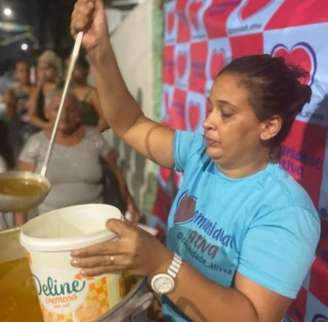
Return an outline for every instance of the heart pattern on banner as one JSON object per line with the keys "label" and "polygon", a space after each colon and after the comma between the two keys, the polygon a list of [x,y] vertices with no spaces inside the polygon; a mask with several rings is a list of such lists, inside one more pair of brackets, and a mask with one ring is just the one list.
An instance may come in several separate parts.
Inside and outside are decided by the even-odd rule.
{"label": "heart pattern on banner", "polygon": [[177,63],[177,75],[180,80],[184,75],[186,71],[187,61],[186,53],[185,52],[181,52],[178,54]]}
{"label": "heart pattern on banner", "polygon": [[312,85],[314,78],[316,70],[316,58],[314,50],[306,43],[298,43],[289,50],[285,45],[281,44],[276,45],[272,51],[272,56],[277,57],[283,57],[287,63],[298,66],[305,70],[309,74],[301,79],[301,82],[308,85]]}
{"label": "heart pattern on banner", "polygon": [[258,12],[262,10],[269,4],[274,0],[247,0],[244,6],[241,8],[240,15],[241,20],[245,20],[252,16]]}
{"label": "heart pattern on banner", "polygon": [[170,35],[172,33],[174,25],[175,19],[175,15],[174,11],[171,11],[166,14],[167,27],[167,31]]}
{"label": "heart pattern on banner", "polygon": [[218,74],[220,70],[224,67],[225,57],[224,53],[221,51],[214,51],[210,59],[210,70],[212,79],[214,80]]}
{"label": "heart pattern on banner", "polygon": [[189,11],[191,23],[194,28],[194,29],[198,30],[199,26],[198,15],[199,9],[200,9],[202,5],[202,1],[197,1],[199,0],[192,2],[189,7]]}
{"label": "heart pattern on banner", "polygon": [[189,104],[188,112],[189,124],[192,130],[194,130],[198,127],[199,123],[200,115],[200,108],[199,104],[195,103],[191,101],[190,106]]}

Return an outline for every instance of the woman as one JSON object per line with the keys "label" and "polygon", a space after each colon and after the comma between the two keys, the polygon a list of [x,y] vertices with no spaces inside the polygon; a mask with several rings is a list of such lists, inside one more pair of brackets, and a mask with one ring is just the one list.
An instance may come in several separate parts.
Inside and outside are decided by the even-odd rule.
{"label": "woman", "polygon": [[102,115],[99,99],[96,91],[94,87],[90,86],[87,82],[87,78],[89,73],[89,63],[83,56],[79,56],[76,62],[72,77],[72,84],[71,88],[73,92],[77,98],[79,102],[79,106],[81,111],[81,119],[82,123],[88,126],[96,126],[99,131],[103,131],[108,128],[108,127],[103,118]]}
{"label": "woman", "polygon": [[[48,195],[38,209],[39,214],[62,207],[79,204],[92,203],[99,203],[103,202],[103,172],[102,161],[107,165],[114,174],[118,181],[121,194],[126,199],[128,204],[133,204],[133,200],[127,188],[123,175],[117,165],[114,151],[111,150],[97,130],[90,127],[84,127],[81,122],[80,113],[76,97],[72,94],[68,94],[64,106],[56,137],[56,141],[48,167],[47,176],[52,186]],[[48,147],[52,129],[51,128],[38,133],[31,137],[24,148],[19,158],[18,169],[24,171],[40,171]],[[45,114],[50,123],[54,124],[61,98],[61,92],[56,91],[49,94],[46,99],[46,107]],[[25,222],[26,218],[23,214],[16,214],[16,221],[19,225]],[[133,207],[135,218],[138,213],[136,207]]]}
{"label": "woman", "polygon": [[28,102],[28,111],[29,121],[31,126],[30,131],[34,133],[40,130],[48,130],[52,125],[50,121],[46,118],[44,110],[45,106],[45,98],[49,93],[58,89],[61,87],[61,61],[57,54],[51,50],[46,50],[39,56],[37,64],[37,85],[31,94],[30,98]]}
{"label": "woman", "polygon": [[168,217],[167,248],[155,239],[131,224],[114,220],[108,222],[107,227],[120,237],[116,242],[107,242],[72,252],[72,265],[81,268],[84,275],[89,276],[123,270],[148,278],[154,291],[162,296],[162,308],[167,321],[278,322],[282,319],[286,310],[297,293],[313,259],[320,232],[320,225],[318,215],[308,195],[296,182],[275,163],[280,144],[287,134],[296,115],[311,96],[310,88],[299,83],[297,70],[289,68],[282,59],[263,55],[240,58],[223,69],[216,79],[208,99],[209,112],[204,123],[204,136],[182,131],[176,131],[147,119],[129,93],[118,68],[108,36],[106,19],[102,0],[78,0],[74,9],[71,28],[74,35],[81,30],[85,31],[83,43],[88,53],[105,118],[114,131],[137,151],[163,166],[172,167],[184,173],[182,185],[175,199]]}

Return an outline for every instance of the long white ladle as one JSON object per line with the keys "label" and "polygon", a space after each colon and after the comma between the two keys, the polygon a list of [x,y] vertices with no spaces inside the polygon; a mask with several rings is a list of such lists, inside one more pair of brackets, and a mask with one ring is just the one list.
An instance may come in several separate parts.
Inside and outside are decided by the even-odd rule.
{"label": "long white ladle", "polygon": [[75,64],[78,57],[82,42],[83,36],[83,32],[79,32],[76,38],[73,50],[71,56],[67,75],[63,91],[60,102],[60,104],[52,132],[48,148],[40,173],[41,176],[45,177],[47,172],[47,168],[51,154],[53,150],[55,140],[60,119],[67,94]]}

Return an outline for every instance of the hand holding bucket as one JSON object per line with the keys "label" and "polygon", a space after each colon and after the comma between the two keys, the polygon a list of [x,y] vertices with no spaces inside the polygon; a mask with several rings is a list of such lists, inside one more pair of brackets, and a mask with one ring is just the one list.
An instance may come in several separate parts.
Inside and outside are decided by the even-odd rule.
{"label": "hand holding bucket", "polygon": [[106,229],[106,221],[110,218],[122,220],[122,215],[116,207],[103,204],[88,204],[63,208],[46,213],[33,219],[22,226],[20,238],[22,244],[29,253],[31,270],[34,278],[43,316],[45,322],[59,322],[65,317],[65,321],[74,322],[91,322],[108,311],[122,300],[124,295],[123,282],[121,274],[105,274],[91,278],[86,278],[80,274],[80,269],[71,266],[71,251],[116,238],[115,234]]}

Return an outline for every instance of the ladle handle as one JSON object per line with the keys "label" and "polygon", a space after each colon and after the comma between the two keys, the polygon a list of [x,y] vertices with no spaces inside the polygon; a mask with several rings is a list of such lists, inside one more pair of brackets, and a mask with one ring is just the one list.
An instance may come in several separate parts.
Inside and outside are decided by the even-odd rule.
{"label": "ladle handle", "polygon": [[82,43],[83,36],[83,32],[79,32],[76,38],[73,50],[71,56],[67,75],[65,83],[63,92],[61,97],[60,104],[57,114],[56,118],[51,135],[50,142],[46,154],[40,173],[44,177],[46,176],[48,163],[53,149],[59,123],[63,108],[67,93],[76,61],[78,57],[80,48]]}

